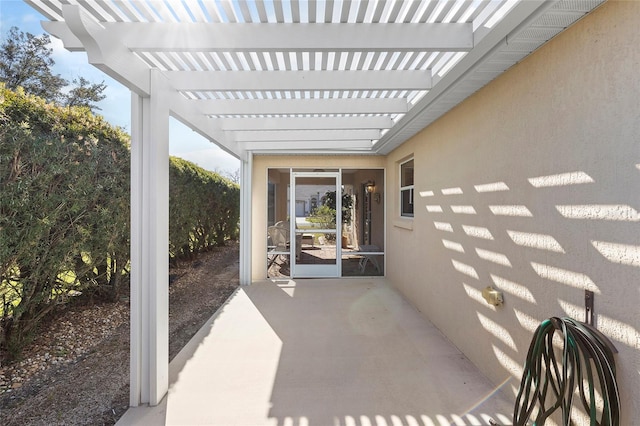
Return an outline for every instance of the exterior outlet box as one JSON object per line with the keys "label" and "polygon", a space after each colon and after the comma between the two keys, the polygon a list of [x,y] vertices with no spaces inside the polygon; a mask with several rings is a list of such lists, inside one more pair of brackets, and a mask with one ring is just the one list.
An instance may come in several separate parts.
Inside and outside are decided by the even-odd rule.
{"label": "exterior outlet box", "polygon": [[482,290],[482,295],[488,304],[495,306],[501,305],[503,302],[503,293],[489,286]]}

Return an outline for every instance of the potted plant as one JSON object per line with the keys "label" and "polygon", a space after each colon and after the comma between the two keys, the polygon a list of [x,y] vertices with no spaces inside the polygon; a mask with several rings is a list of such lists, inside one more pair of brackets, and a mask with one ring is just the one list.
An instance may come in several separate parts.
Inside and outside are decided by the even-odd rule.
{"label": "potted plant", "polygon": [[[343,192],[341,202],[342,202],[341,211],[343,230],[344,232],[345,225],[350,224],[352,219],[351,215],[353,203],[353,196]],[[336,191],[328,191],[323,198],[323,203],[335,212],[336,208]],[[343,231],[341,245],[342,243],[342,248],[347,248],[348,238]]]}

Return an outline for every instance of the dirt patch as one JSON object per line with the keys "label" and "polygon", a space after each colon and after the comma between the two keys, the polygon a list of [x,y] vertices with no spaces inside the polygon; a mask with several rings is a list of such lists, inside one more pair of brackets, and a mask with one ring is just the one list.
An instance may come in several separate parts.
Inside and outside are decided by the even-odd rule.
{"label": "dirt patch", "polygon": [[[129,394],[129,307],[127,299],[113,304],[73,308],[43,327],[35,341],[25,351],[21,362],[0,367],[0,425],[113,425],[128,408]],[[224,246],[204,254],[191,263],[170,270],[169,354],[172,359],[238,286],[238,243],[231,242]]]}

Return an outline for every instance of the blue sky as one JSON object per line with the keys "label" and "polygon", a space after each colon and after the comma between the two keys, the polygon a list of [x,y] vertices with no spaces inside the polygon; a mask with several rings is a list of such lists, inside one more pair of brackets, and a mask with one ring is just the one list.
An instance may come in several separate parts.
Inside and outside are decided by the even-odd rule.
{"label": "blue sky", "polygon": [[[112,124],[123,128],[128,131],[131,127],[130,120],[130,94],[129,90],[97,69],[88,64],[87,57],[84,52],[70,52],[66,51],[59,40],[51,37],[54,63],[53,72],[70,81],[81,76],[94,83],[98,83],[104,81],[107,87],[105,91],[106,99],[98,104],[102,111],[96,111]],[[170,128],[170,154],[193,162],[208,170],[232,173],[239,169],[239,161],[176,120],[171,119]],[[45,33],[39,23],[46,18],[20,0],[0,0],[0,36],[4,39],[5,34],[14,25],[22,31],[38,35]]]}

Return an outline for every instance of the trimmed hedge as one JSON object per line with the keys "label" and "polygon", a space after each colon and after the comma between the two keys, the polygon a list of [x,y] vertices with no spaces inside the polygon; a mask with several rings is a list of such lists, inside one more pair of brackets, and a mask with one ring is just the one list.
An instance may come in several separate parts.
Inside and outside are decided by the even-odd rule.
{"label": "trimmed hedge", "polygon": [[128,192],[129,162],[128,138],[124,132],[111,126],[100,117],[92,115],[88,109],[57,107],[39,98],[2,88],[0,110],[0,262],[3,326],[4,332],[0,338],[0,346],[15,354],[34,331],[42,319],[75,292],[102,291],[115,296],[119,291],[129,258],[128,236],[129,232]]}
{"label": "trimmed hedge", "polygon": [[[0,304],[0,350],[14,357],[33,335],[39,323],[57,307],[72,299],[95,298],[114,300],[128,289],[130,201],[130,164],[129,135],[84,108],[55,106],[21,91],[10,91],[0,84]],[[170,254],[175,259],[185,259],[237,236],[239,212],[239,186],[181,159],[172,158],[170,164]]]}
{"label": "trimmed hedge", "polygon": [[223,245],[225,240],[237,238],[239,217],[239,186],[215,173],[207,171],[194,164],[180,158],[170,157],[170,198],[169,225],[170,255],[173,262],[192,259],[195,254],[209,250],[213,247]]}

